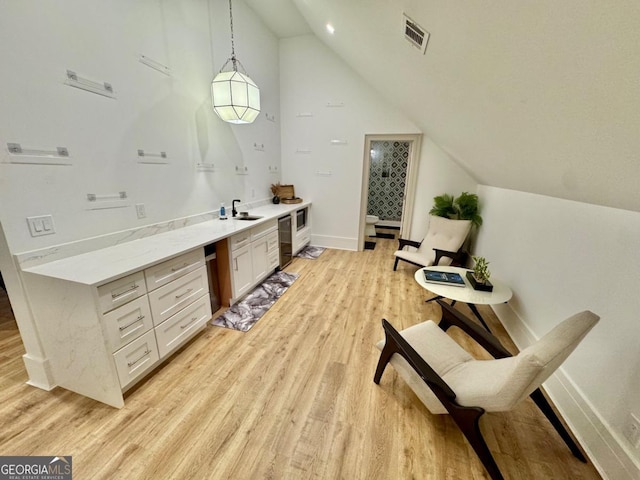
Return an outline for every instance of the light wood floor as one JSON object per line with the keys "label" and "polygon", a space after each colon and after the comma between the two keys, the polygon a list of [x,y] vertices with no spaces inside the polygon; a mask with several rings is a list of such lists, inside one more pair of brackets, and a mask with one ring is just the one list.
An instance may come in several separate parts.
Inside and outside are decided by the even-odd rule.
{"label": "light wood floor", "polygon": [[[73,455],[74,479],[385,479],[476,479],[489,478],[473,452],[448,416],[432,416],[389,366],[378,387],[372,380],[379,353],[373,344],[382,337],[381,318],[388,319],[399,329],[429,318],[439,319],[439,307],[423,303],[429,295],[412,280],[415,269],[407,264],[392,272],[394,240],[378,239],[375,251],[354,252],[327,250],[316,260],[295,259],[286,271],[300,273],[300,278],[247,334],[210,326],[126,397],[126,407],[118,410],[58,388],[49,393],[26,385],[27,376],[22,363],[23,346],[4,296],[0,302],[0,379],[0,455]],[[507,414],[486,414],[481,427],[500,468],[508,479],[600,479],[593,466],[577,461],[529,399],[518,409]],[[504,338],[504,333],[490,309],[480,308],[492,329]]]}

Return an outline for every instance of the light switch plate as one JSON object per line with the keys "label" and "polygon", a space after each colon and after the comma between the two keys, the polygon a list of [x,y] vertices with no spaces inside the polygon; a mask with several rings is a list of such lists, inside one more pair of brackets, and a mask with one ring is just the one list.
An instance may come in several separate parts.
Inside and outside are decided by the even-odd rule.
{"label": "light switch plate", "polygon": [[137,217],[139,219],[145,218],[146,216],[146,212],[145,205],[141,203],[135,205]]}
{"label": "light switch plate", "polygon": [[54,234],[55,232],[55,227],[52,215],[44,215],[42,216],[27,217],[27,221],[32,238],[33,237]]}

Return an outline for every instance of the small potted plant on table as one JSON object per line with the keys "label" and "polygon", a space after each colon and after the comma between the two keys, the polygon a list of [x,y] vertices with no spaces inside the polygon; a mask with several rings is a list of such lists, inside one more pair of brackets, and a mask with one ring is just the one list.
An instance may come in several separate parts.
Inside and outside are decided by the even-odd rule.
{"label": "small potted plant on table", "polygon": [[490,276],[491,274],[488,268],[489,262],[483,257],[477,256],[473,256],[474,264],[473,271],[467,272],[467,277],[474,289],[481,291],[486,291],[490,292],[493,290],[493,286],[489,281]]}

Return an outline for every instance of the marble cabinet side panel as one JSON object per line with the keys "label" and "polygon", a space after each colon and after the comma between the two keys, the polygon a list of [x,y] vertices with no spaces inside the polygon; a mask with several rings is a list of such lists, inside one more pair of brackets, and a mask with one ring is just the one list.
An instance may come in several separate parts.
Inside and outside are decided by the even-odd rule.
{"label": "marble cabinet side panel", "polygon": [[111,352],[108,351],[97,306],[95,289],[88,286],[29,273],[24,273],[35,322],[55,383],[59,386],[118,408],[124,404],[120,385]]}

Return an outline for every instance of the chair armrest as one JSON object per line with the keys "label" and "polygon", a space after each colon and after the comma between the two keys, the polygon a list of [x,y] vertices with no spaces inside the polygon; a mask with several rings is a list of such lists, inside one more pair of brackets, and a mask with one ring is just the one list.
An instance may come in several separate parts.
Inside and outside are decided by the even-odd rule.
{"label": "chair armrest", "polygon": [[474,322],[457,310],[448,304],[438,299],[437,302],[442,308],[442,318],[439,324],[440,328],[445,331],[452,326],[457,326],[484,348],[496,359],[509,357],[513,356],[500,342],[496,337]]}
{"label": "chair armrest", "polygon": [[413,241],[413,240],[399,238],[399,246],[398,250],[402,250],[405,246],[411,246],[417,248],[419,248],[422,242]]}
{"label": "chair armrest", "polygon": [[448,257],[452,259],[451,266],[464,266],[466,262],[467,257],[467,253],[461,249],[457,252],[453,252],[434,248],[435,256],[434,265],[438,265],[441,258],[444,257]]}
{"label": "chair armrest", "polygon": [[385,333],[385,344],[382,356],[389,358],[393,352],[402,356],[431,389],[438,398],[444,397],[450,401],[454,401],[456,394],[446,383],[428,364],[387,320],[383,318],[382,323]]}

